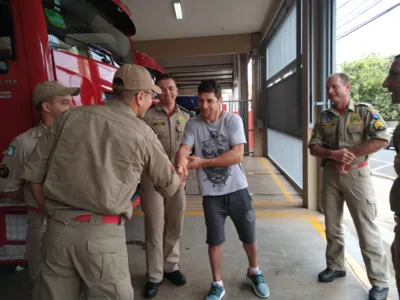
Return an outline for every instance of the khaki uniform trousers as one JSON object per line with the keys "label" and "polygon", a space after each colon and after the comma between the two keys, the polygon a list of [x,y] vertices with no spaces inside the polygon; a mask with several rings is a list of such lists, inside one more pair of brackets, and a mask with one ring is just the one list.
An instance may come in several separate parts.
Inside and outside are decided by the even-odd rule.
{"label": "khaki uniform trousers", "polygon": [[38,274],[39,270],[41,254],[42,239],[47,227],[46,216],[43,212],[43,214],[36,212],[28,211],[28,222],[26,244],[26,252],[25,254],[28,261],[29,274],[31,279],[34,280]]}
{"label": "khaki uniform trousers", "polygon": [[394,242],[392,246],[392,259],[394,267],[397,287],[399,298],[400,300],[400,224],[395,225],[395,237]]}
{"label": "khaki uniform trousers", "polygon": [[370,167],[368,165],[357,169],[348,170],[346,175],[341,175],[331,166],[328,165],[324,167],[323,176],[322,205],[324,210],[327,242],[326,255],[327,266],[334,270],[345,270],[344,259],[345,251],[343,233],[341,225],[343,215],[344,201],[346,201],[358,235],[361,251],[366,268],[368,277],[371,284],[382,287],[388,287],[389,283],[389,265],[387,256],[383,246],[378,227],[374,221],[377,215],[376,200],[372,182]]}
{"label": "khaki uniform trousers", "polygon": [[90,222],[72,220],[67,225],[48,217],[48,226],[43,238],[42,261],[39,275],[34,283],[33,300],[73,300],[77,299],[94,300],[134,300],[134,294],[130,276],[126,243],[124,222],[118,225],[114,224],[103,224],[99,215],[92,215]]}
{"label": "khaki uniform trousers", "polygon": [[184,184],[180,187],[173,197],[164,199],[155,189],[150,180],[146,179],[143,182],[141,179],[141,190],[140,194],[142,207],[145,217],[145,230],[146,258],[148,281],[157,283],[162,281],[164,272],[172,272],[178,270],[178,265],[180,257],[179,241],[183,233],[183,227],[184,215],[186,204],[186,200]]}

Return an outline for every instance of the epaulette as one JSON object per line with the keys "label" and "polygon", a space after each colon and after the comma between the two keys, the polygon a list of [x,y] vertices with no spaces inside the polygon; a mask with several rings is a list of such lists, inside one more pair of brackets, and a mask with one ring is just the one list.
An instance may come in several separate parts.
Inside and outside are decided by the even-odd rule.
{"label": "epaulette", "polygon": [[184,107],[178,104],[176,105],[183,111],[189,114],[190,114],[189,110],[188,110]]}
{"label": "epaulette", "polygon": [[354,102],[354,105],[358,105],[363,106],[372,107],[374,106],[368,103],[362,102]]}

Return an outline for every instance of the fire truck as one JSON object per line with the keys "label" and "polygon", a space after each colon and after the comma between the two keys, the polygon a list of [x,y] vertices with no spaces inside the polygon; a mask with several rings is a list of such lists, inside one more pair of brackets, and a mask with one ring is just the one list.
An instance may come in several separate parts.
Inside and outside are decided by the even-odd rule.
{"label": "fire truck", "polygon": [[[112,99],[112,79],[115,72],[122,64],[137,64],[146,67],[153,78],[166,71],[155,60],[146,54],[135,51],[130,37],[136,33],[130,10],[119,0],[0,0],[0,149],[5,149],[13,138],[32,127],[37,125],[41,117],[32,104],[33,91],[37,83],[48,80],[57,80],[67,86],[80,86],[81,94],[73,98],[74,106],[102,104]],[[27,264],[24,255],[25,249],[27,220],[27,205],[2,196],[0,200],[0,266],[8,268],[17,264]],[[139,199],[137,191],[132,196],[133,207],[138,204]],[[6,155],[5,150],[0,156]]]}

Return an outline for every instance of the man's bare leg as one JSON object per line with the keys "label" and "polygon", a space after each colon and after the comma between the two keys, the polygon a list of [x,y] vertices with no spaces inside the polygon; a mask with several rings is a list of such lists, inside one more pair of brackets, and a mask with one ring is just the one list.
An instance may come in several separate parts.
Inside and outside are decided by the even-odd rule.
{"label": "man's bare leg", "polygon": [[252,244],[243,244],[243,246],[247,255],[249,263],[249,267],[252,268],[257,268],[258,266],[258,257],[257,244],[256,242]]}
{"label": "man's bare leg", "polygon": [[213,279],[214,282],[222,281],[221,277],[222,263],[222,247],[221,245],[217,245],[215,246],[209,246],[208,250],[211,267]]}

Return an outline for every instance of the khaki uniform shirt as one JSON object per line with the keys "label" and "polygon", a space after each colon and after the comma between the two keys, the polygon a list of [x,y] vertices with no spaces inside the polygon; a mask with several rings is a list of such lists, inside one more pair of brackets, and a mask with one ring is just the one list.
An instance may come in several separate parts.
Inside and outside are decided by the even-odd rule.
{"label": "khaki uniform shirt", "polygon": [[[335,108],[331,108],[322,112],[319,116],[318,120],[313,130],[312,137],[309,142],[309,147],[313,145],[317,145],[328,149],[337,150],[345,148],[349,149],[361,144],[370,139],[382,139],[389,142],[390,136],[386,129],[386,123],[375,109],[370,104],[362,103],[356,103],[350,100],[348,107],[343,115],[340,115]],[[351,164],[356,164],[368,159],[368,156],[362,156],[355,159]],[[322,166],[333,160],[327,159],[322,159]]]}
{"label": "khaki uniform shirt", "polygon": [[158,103],[147,111],[145,116],[143,120],[155,131],[165,151],[173,164],[175,165],[175,158],[176,154],[179,149],[181,141],[182,140],[185,126],[190,117],[189,112],[184,108],[178,105],[176,105],[175,109],[170,116],[168,114],[162,107],[160,103]]}
{"label": "khaki uniform shirt", "polygon": [[66,222],[70,219],[83,214],[94,213],[105,215],[124,215],[129,219],[132,214],[132,204],[130,200],[138,184],[142,171],[150,177],[159,193],[166,197],[172,196],[177,190],[179,186],[179,178],[164,151],[155,133],[143,121],[138,118],[131,108],[117,100],[113,100],[109,105],[94,105],[77,107],[66,111],[58,117],[46,133],[42,136],[23,169],[22,178],[30,182],[43,183],[43,190],[46,198],[45,207],[49,214],[53,219]]}
{"label": "khaki uniform shirt", "polygon": [[45,132],[46,128],[41,121],[38,126],[32,128],[16,137],[12,140],[0,165],[1,172],[0,175],[0,192],[15,192],[23,188],[24,200],[29,207],[38,208],[39,207],[30,189],[29,184],[20,178],[23,164],[26,162],[30,154],[34,148],[42,134]]}
{"label": "khaki uniform shirt", "polygon": [[[398,214],[400,214],[400,177],[398,177],[394,180],[390,193],[390,206],[392,211]],[[400,154],[400,124],[399,126],[398,124],[393,133],[393,143],[397,154]]]}

